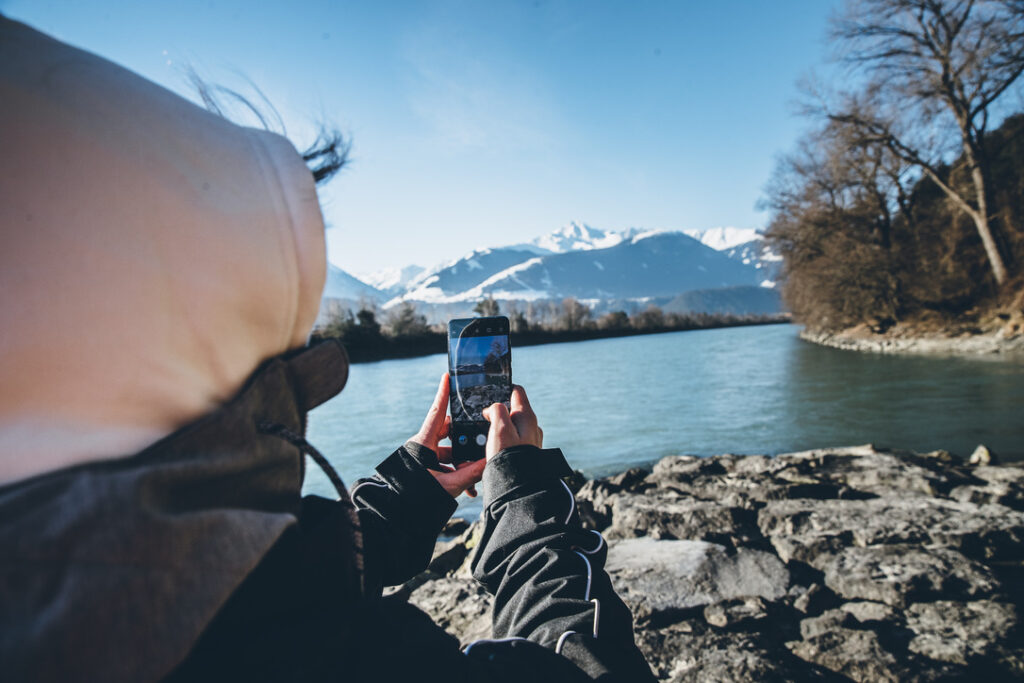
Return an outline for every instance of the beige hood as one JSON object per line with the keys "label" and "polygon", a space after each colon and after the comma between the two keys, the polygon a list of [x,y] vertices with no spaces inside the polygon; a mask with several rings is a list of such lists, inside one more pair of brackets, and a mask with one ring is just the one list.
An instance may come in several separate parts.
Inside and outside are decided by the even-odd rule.
{"label": "beige hood", "polygon": [[23,25],[0,17],[0,292],[0,484],[86,461],[131,455],[228,399],[262,360],[305,343],[317,312],[326,269],[323,223],[312,176],[290,142],[276,134],[236,126],[110,62],[58,42]]}

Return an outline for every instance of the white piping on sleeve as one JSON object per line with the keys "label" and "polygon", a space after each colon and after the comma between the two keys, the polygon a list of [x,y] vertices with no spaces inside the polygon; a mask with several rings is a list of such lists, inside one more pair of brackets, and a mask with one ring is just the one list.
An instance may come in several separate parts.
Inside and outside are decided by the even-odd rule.
{"label": "white piping on sleeve", "polygon": [[590,595],[592,579],[592,571],[589,559],[582,553],[578,551],[573,551],[584,560],[587,568],[587,580],[584,600],[590,601]]}
{"label": "white piping on sleeve", "polygon": [[598,639],[599,628],[600,608],[600,602],[596,597],[590,601],[594,604],[593,638]]}
{"label": "white piping on sleeve", "polygon": [[575,499],[573,494],[571,490],[565,482],[565,481],[560,479],[559,481],[562,483],[570,498],[571,503],[569,513],[564,523],[568,524],[571,519],[572,515],[575,510]]}
{"label": "white piping on sleeve", "polygon": [[587,550],[580,548],[579,550],[584,553],[588,555],[592,555],[598,552],[604,546],[605,542],[603,535],[599,532],[595,530],[591,529],[590,531],[598,536],[599,540],[598,545],[592,550]]}
{"label": "white piping on sleeve", "polygon": [[388,484],[369,479],[357,485],[350,491],[349,495],[357,509],[365,509],[356,502],[356,497],[358,490],[367,485],[388,489],[392,488]]}
{"label": "white piping on sleeve", "polygon": [[557,654],[561,654],[561,650],[567,637],[578,632],[570,630],[563,633],[559,638],[555,647],[554,652]]}
{"label": "white piping on sleeve", "polygon": [[480,643],[501,643],[517,641],[527,641],[528,639],[521,637],[507,637],[509,638],[495,639],[481,639],[474,641],[465,647],[462,651],[464,655],[468,655],[472,647]]}

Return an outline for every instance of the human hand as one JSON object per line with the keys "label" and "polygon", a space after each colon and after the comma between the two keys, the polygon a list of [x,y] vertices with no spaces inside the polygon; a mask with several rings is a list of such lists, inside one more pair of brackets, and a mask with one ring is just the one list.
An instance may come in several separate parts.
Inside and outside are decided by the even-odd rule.
{"label": "human hand", "polygon": [[511,397],[511,412],[508,411],[503,403],[494,403],[483,411],[483,415],[490,423],[485,452],[487,459],[508,447],[527,444],[542,447],[543,439],[543,430],[539,427],[537,418],[531,407],[523,387],[515,384]]}
{"label": "human hand", "polygon": [[408,440],[431,449],[437,454],[439,462],[448,469],[443,472],[428,470],[445,490],[454,498],[465,492],[472,497],[476,496],[475,484],[481,480],[486,463],[485,459],[451,465],[451,446],[439,446],[439,441],[448,436],[451,420],[446,414],[446,406],[449,394],[449,376],[446,372],[442,377],[432,405],[419,431]]}

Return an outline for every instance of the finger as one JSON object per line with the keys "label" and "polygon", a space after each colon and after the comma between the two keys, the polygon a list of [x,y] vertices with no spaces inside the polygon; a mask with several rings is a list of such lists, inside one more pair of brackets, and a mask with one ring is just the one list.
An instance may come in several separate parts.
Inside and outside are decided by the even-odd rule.
{"label": "finger", "polygon": [[468,488],[479,482],[482,478],[486,463],[485,458],[474,461],[460,464],[456,466],[456,472],[452,475],[463,489]]}
{"label": "finger", "polygon": [[493,437],[506,438],[506,439],[514,437],[517,433],[511,419],[509,412],[503,403],[494,403],[483,411],[483,416],[487,419],[490,424],[488,435],[489,440]]}
{"label": "finger", "polygon": [[503,403],[494,403],[482,413],[490,423],[487,439],[486,456],[490,457],[504,449],[519,444],[519,434],[509,415]]}
{"label": "finger", "polygon": [[510,403],[512,412],[528,412],[532,414],[534,412],[524,389],[521,385],[514,385]]}
{"label": "finger", "polygon": [[[446,415],[445,405],[447,400],[449,388],[449,379],[446,372],[441,378],[434,400],[420,429],[418,436],[431,441],[435,440],[442,427]],[[425,444],[430,446],[433,444]]]}
{"label": "finger", "polygon": [[438,438],[441,439],[448,437],[450,433],[451,423],[451,417],[446,415],[443,423],[441,429],[438,434]]}
{"label": "finger", "polygon": [[436,450],[438,461],[444,464],[451,463],[452,455],[452,446],[439,445]]}
{"label": "finger", "polygon": [[530,405],[522,387],[517,385],[513,390],[511,401],[512,408],[511,419],[517,430],[520,437],[532,443],[537,441],[537,418]]}
{"label": "finger", "polygon": [[459,467],[453,471],[441,473],[437,472],[430,472],[451,496],[456,497],[481,480],[486,461],[482,459],[468,463],[461,463]]}
{"label": "finger", "polygon": [[475,486],[471,486],[466,489],[465,493],[470,497],[474,498],[478,496]]}

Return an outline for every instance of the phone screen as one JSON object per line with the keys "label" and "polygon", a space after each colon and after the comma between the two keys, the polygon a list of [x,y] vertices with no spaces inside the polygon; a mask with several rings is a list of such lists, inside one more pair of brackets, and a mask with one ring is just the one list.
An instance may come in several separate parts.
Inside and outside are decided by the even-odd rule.
{"label": "phone screen", "polygon": [[494,403],[501,402],[508,408],[512,390],[509,321],[505,316],[453,320],[449,322],[449,338],[450,409],[452,418],[451,437],[454,461],[474,460],[483,457],[489,424],[483,416],[482,411]]}

